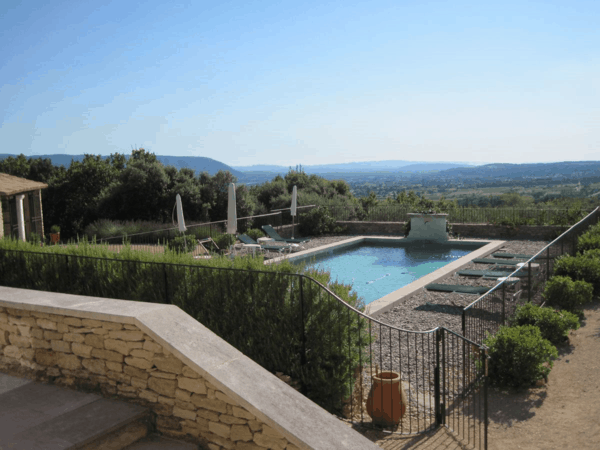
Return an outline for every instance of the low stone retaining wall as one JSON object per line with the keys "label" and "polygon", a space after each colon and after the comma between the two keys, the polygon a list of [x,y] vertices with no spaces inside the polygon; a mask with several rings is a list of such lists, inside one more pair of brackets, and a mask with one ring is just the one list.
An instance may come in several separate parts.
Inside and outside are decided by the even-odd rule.
{"label": "low stone retaining wall", "polygon": [[505,239],[536,240],[552,241],[568,228],[557,226],[519,226],[514,228],[506,226],[493,225],[489,224],[452,224],[452,233],[464,237],[475,237],[482,238]]}
{"label": "low stone retaining wall", "polygon": [[60,294],[0,287],[0,369],[25,368],[38,380],[70,386],[99,390],[106,396],[117,396],[151,408],[156,415],[156,428],[162,433],[202,444],[211,450],[232,449],[238,450],[355,449],[378,449],[375,445],[255,363],[175,306]]}
{"label": "low stone retaining wall", "polygon": [[[461,237],[470,238],[507,239],[544,240],[552,240],[565,231],[565,227],[555,226],[521,226],[514,228],[488,224],[452,224],[452,233]],[[346,228],[345,234],[352,235],[372,235],[395,236],[404,236],[406,223],[404,222],[365,222],[339,221],[338,224]]]}

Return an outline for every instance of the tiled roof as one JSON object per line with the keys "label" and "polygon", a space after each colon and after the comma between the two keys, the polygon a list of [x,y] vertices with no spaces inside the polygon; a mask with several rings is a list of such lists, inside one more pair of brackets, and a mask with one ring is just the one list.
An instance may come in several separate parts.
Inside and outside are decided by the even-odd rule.
{"label": "tiled roof", "polygon": [[47,184],[26,179],[2,173],[0,173],[0,195],[11,195],[41,189],[49,187]]}

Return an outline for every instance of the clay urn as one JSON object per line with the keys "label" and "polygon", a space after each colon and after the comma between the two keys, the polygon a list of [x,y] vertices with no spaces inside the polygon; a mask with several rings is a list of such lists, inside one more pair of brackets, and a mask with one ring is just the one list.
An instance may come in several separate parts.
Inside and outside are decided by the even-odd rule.
{"label": "clay urn", "polygon": [[374,424],[383,427],[393,427],[399,423],[406,410],[407,401],[405,392],[402,387],[400,373],[392,371],[383,371],[372,376],[372,384],[367,401],[367,411],[372,419]]}

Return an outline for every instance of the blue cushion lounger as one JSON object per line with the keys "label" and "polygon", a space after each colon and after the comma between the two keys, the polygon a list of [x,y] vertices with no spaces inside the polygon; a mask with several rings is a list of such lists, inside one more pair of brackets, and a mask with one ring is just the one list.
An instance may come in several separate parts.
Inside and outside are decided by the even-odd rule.
{"label": "blue cushion lounger", "polygon": [[515,254],[499,252],[497,252],[492,254],[493,257],[498,258],[505,258],[514,259],[512,258],[519,259],[527,259],[527,260],[533,257],[535,255]]}
{"label": "blue cushion lounger", "polygon": [[246,234],[237,235],[237,239],[243,243],[249,245],[260,245],[262,249],[270,251],[282,252],[285,250],[291,250],[291,245],[274,246],[276,245],[263,245],[254,240]]}
{"label": "blue cushion lounger", "polygon": [[489,258],[479,258],[471,260],[473,263],[486,264],[495,264],[507,266],[515,266],[519,264],[525,263],[525,261],[517,260],[508,260]]}
{"label": "blue cushion lounger", "polygon": [[[458,272],[458,275],[462,276],[475,277],[498,278],[508,277],[514,271],[509,269],[504,271],[502,270],[463,270]],[[512,276],[516,277],[525,277],[528,275],[520,273]]]}
{"label": "blue cushion lounger", "polygon": [[299,238],[295,239],[289,238],[284,238],[280,236],[274,228],[270,225],[265,225],[261,227],[265,233],[271,238],[275,241],[279,242],[294,243],[303,243],[311,240],[307,238]]}
{"label": "blue cushion lounger", "polygon": [[489,291],[493,287],[470,286],[456,285],[452,285],[440,284],[433,283],[425,286],[425,289],[435,291],[450,292],[471,294],[475,294],[480,295],[485,293]]}

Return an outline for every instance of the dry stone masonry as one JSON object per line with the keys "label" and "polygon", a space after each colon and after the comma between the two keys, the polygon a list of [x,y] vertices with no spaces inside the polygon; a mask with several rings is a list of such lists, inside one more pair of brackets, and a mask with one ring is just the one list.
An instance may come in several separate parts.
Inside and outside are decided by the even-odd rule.
{"label": "dry stone masonry", "polygon": [[134,325],[65,316],[40,312],[0,307],[0,369],[18,366],[26,368],[39,380],[69,386],[99,389],[106,396],[118,396],[148,406],[156,415],[156,428],[161,432],[172,437],[185,438],[201,443],[211,450],[231,449],[236,450],[298,450],[280,432],[263,423],[246,409],[193,370]]}

